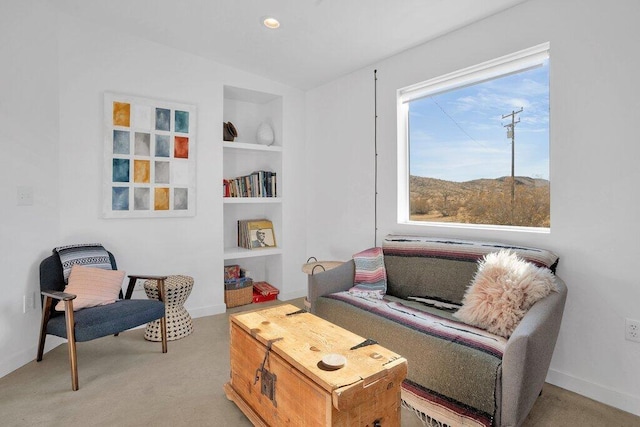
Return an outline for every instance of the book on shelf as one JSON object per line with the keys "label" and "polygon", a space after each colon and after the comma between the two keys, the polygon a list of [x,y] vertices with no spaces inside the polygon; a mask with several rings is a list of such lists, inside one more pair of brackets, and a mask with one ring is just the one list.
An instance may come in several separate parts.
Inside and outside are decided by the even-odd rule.
{"label": "book on shelf", "polygon": [[256,171],[251,174],[223,180],[223,193],[224,197],[277,197],[277,176],[276,172],[266,171]]}
{"label": "book on shelf", "polygon": [[276,240],[272,222],[267,219],[253,219],[251,220],[238,220],[238,246],[247,249],[252,249],[276,247]]}

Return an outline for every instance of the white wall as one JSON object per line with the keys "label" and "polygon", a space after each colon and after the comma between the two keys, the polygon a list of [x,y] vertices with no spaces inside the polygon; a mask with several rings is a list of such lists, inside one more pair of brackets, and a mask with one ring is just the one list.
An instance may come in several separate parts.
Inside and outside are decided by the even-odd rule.
{"label": "white wall", "polygon": [[[0,11],[0,56],[2,63],[0,67],[0,201],[0,269],[2,273],[0,307],[0,377],[34,357],[39,330],[40,300],[36,301],[38,308],[29,310],[23,314],[23,295],[39,295],[39,260],[48,255],[58,239],[58,112],[58,86],[56,20],[47,3],[43,2],[37,8],[28,6],[21,2],[12,2],[12,13],[7,13],[8,7],[4,1]],[[32,188],[34,204],[30,206],[17,206],[17,189],[20,185]]]}
{"label": "white wall", "polygon": [[[2,96],[1,125],[2,150],[2,265],[6,275],[1,288],[9,294],[0,300],[2,321],[0,327],[0,376],[35,358],[41,308],[22,315],[22,297],[26,289],[39,290],[37,265],[55,246],[80,242],[100,242],[117,256],[118,267],[132,274],[187,274],[195,278],[195,286],[185,306],[194,317],[224,312],[222,277],[223,258],[222,213],[222,122],[223,84],[283,95],[284,116],[283,194],[301,194],[283,202],[284,227],[281,232],[284,268],[281,299],[303,296],[306,291],[306,277],[299,269],[305,259],[303,171],[304,163],[299,161],[304,149],[304,93],[296,89],[189,54],[138,39],[55,12],[40,5],[21,6],[13,2],[11,9],[2,13]],[[152,219],[102,219],[103,139],[103,95],[106,91],[197,105],[197,204],[195,217]],[[16,185],[34,185],[37,198],[33,207],[16,207]],[[60,343],[49,336],[48,344]]]}
{"label": "white wall", "polygon": [[[307,93],[307,164],[309,171],[309,189],[315,196],[307,200],[307,222],[314,225],[307,235],[309,253],[324,259],[349,259],[353,253],[371,246],[374,240],[373,196],[373,69],[378,69],[378,143],[379,160],[378,241],[390,232],[495,240],[539,246],[556,251],[561,258],[558,272],[570,289],[565,314],[547,381],[625,410],[640,415],[640,344],[624,340],[624,318],[640,319],[640,289],[636,265],[640,256],[640,203],[638,194],[640,147],[636,128],[640,94],[637,18],[640,14],[640,3],[632,0],[614,2],[531,0],[509,10],[351,74]],[[542,43],[551,42],[551,233],[544,234],[398,225],[396,221],[396,89]]]}

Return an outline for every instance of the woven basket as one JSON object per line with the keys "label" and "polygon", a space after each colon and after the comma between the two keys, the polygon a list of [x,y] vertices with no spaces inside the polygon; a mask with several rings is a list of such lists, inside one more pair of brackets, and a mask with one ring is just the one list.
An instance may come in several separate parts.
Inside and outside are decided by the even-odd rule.
{"label": "woven basket", "polygon": [[308,262],[302,265],[302,271],[306,274],[311,275],[323,272],[337,267],[343,264],[343,261],[317,261],[313,262]]}
{"label": "woven basket", "polygon": [[227,308],[235,307],[252,303],[253,299],[253,285],[238,289],[225,290],[224,297],[224,301]]}

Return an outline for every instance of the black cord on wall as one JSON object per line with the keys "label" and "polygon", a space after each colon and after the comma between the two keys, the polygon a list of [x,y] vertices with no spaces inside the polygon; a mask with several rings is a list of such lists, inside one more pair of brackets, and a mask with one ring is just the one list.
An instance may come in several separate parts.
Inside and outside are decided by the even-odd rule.
{"label": "black cord on wall", "polygon": [[377,117],[378,119],[377,110],[377,68],[374,71],[374,157],[374,224],[374,247],[377,247],[377,208],[378,186],[378,162],[377,139]]}

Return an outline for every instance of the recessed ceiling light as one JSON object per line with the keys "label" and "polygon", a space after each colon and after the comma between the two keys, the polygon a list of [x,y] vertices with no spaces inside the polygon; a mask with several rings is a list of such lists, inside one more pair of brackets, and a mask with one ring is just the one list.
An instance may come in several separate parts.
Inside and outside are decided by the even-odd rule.
{"label": "recessed ceiling light", "polygon": [[276,29],[280,26],[280,22],[275,18],[271,17],[267,17],[263,19],[263,23],[267,28],[272,29]]}

